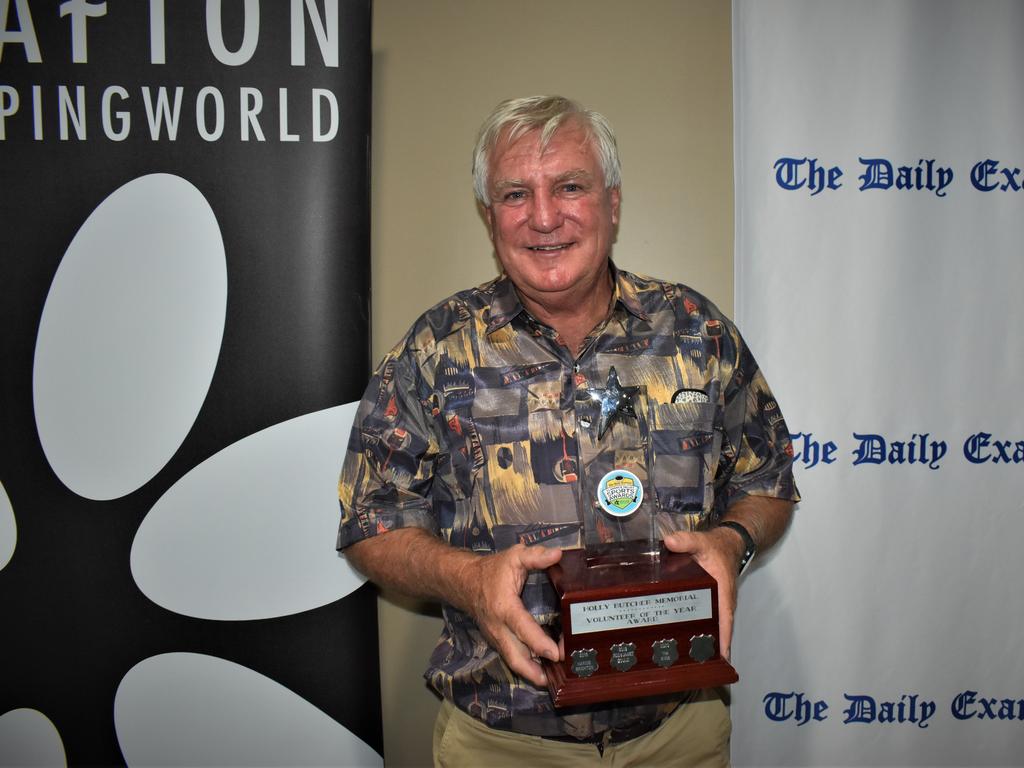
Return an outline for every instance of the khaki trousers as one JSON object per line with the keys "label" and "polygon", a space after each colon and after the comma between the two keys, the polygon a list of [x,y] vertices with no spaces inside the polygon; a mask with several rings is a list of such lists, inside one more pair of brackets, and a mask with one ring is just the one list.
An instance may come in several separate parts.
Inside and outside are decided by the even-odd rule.
{"label": "khaki trousers", "polygon": [[435,725],[433,740],[433,757],[436,768],[465,768],[513,766],[517,768],[568,768],[572,766],[608,766],[618,768],[649,766],[719,768],[730,766],[729,745],[731,722],[728,710],[715,690],[701,691],[697,700],[681,707],[652,732],[631,740],[606,746],[602,752],[595,744],[562,742],[490,728],[478,720],[463,713],[446,700],[442,704]]}

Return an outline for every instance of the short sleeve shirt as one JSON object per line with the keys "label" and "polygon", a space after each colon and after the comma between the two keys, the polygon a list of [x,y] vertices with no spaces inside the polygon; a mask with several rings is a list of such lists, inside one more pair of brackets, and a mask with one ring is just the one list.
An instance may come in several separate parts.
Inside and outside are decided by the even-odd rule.
{"label": "short sleeve shirt", "polygon": [[[422,527],[454,546],[487,555],[520,543],[575,548],[587,541],[617,539],[623,533],[586,523],[583,477],[595,477],[607,468],[628,469],[644,481],[661,533],[707,528],[736,500],[748,494],[795,500],[790,437],[781,413],[756,363],[733,324],[709,300],[685,286],[638,276],[611,266],[615,286],[610,312],[575,356],[558,341],[557,332],[529,316],[507,276],[457,294],[424,314],[376,370],[359,407],[338,486],[342,512],[337,548],[402,527]],[[685,698],[600,706],[563,717],[553,708],[549,694],[511,673],[468,615],[445,604],[444,629],[425,675],[432,686],[459,708],[493,726],[541,736],[590,736],[611,729],[627,732],[654,726]],[[582,427],[596,417],[586,390],[605,386],[612,366],[622,387],[635,387],[631,412],[614,418],[600,441]],[[538,572],[528,578],[522,601],[542,626],[558,621],[558,601],[545,574]]]}

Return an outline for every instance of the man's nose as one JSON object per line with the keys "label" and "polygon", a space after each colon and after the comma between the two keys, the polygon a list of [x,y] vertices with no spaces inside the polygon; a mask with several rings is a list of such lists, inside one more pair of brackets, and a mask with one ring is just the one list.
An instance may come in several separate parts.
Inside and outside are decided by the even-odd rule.
{"label": "man's nose", "polygon": [[530,217],[530,224],[533,229],[542,232],[550,232],[558,228],[562,222],[562,217],[557,199],[549,193],[541,192],[533,195]]}

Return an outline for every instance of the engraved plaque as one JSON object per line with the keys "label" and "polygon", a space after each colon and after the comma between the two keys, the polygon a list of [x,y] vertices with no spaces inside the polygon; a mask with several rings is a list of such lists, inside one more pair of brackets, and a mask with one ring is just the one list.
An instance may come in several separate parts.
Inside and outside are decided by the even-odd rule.
{"label": "engraved plaque", "polygon": [[672,666],[679,659],[678,650],[678,644],[675,638],[668,638],[655,641],[652,644],[652,661],[658,666],[664,668]]}
{"label": "engraved plaque", "polygon": [[635,644],[631,642],[616,643],[610,647],[611,657],[611,666],[621,672],[629,671],[637,662]]}
{"label": "engraved plaque", "polygon": [[640,626],[653,626],[712,618],[711,589],[702,589],[677,592],[660,593],[636,597],[575,603],[570,606],[571,630],[575,635]]}
{"label": "engraved plaque", "polygon": [[596,649],[578,649],[571,652],[572,666],[572,670],[575,675],[585,678],[589,677],[597,671],[598,667]]}

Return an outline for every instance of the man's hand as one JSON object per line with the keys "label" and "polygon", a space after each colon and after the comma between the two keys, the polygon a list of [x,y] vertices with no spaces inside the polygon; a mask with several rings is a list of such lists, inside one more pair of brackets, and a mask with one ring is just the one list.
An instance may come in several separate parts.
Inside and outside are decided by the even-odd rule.
{"label": "man's hand", "polygon": [[502,657],[511,670],[539,686],[546,686],[546,677],[538,661],[538,657],[559,660],[559,646],[546,633],[524,606],[520,596],[529,571],[546,569],[561,559],[561,550],[538,545],[529,547],[520,544],[499,553],[483,555],[452,547],[429,532],[419,528],[404,528],[368,538],[349,547],[345,553],[350,562],[362,573],[378,584],[418,597],[444,601],[470,614],[490,644]]}
{"label": "man's hand", "polygon": [[562,550],[547,547],[518,545],[494,555],[477,557],[468,564],[464,582],[469,588],[463,608],[472,615],[490,645],[497,650],[512,671],[542,688],[548,681],[538,660],[541,656],[556,662],[559,657],[559,647],[525,608],[520,597],[528,572],[534,570],[543,570],[559,561]]}
{"label": "man's hand", "polygon": [[680,531],[666,536],[664,540],[666,546],[670,551],[690,554],[694,559],[717,583],[721,655],[728,660],[730,656],[732,635],[737,594],[737,565],[743,552],[743,543],[735,532],[728,529],[714,528],[705,532]]}
{"label": "man's hand", "polygon": [[[745,545],[740,535],[729,528],[716,527],[702,532],[682,531],[667,535],[663,541],[670,551],[690,554],[717,582],[721,654],[726,660],[730,658],[736,604],[738,567],[745,550]],[[765,497],[745,496],[728,508],[724,517],[741,523],[751,533],[760,553],[773,545],[784,532],[791,518],[793,502]]]}

